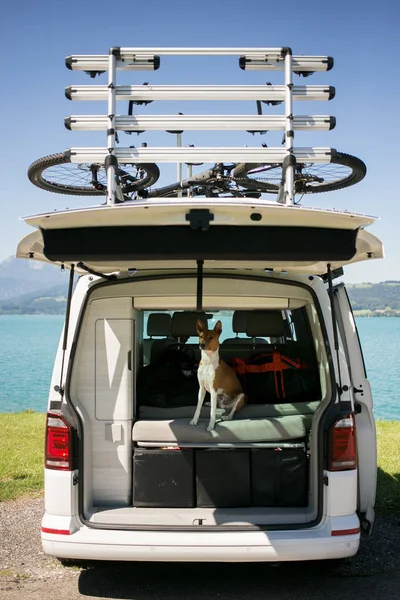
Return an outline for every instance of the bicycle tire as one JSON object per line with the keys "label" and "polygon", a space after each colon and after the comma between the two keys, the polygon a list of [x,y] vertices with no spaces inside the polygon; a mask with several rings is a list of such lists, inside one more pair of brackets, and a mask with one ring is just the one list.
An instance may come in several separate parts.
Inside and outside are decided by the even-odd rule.
{"label": "bicycle tire", "polygon": [[[350,169],[350,173],[330,182],[326,182],[324,178],[322,182],[313,181],[313,183],[305,184],[298,179],[299,185],[296,186],[296,173],[295,176],[295,193],[303,194],[329,192],[345,188],[353,185],[359,182],[365,177],[367,170],[365,163],[360,159],[351,155],[335,151],[332,155],[330,163],[298,163],[296,168],[308,166],[316,169],[320,168],[322,173],[324,168],[328,175],[331,169],[333,173],[335,165],[340,165]],[[280,183],[282,169],[282,165],[271,165],[271,170],[276,168],[276,179],[279,179],[279,183],[275,184],[254,179],[252,179],[248,176],[251,171],[257,168],[261,168],[265,165],[250,163],[239,163],[233,171],[233,177],[241,187],[252,189],[257,189],[264,193],[278,193],[280,187]]]}
{"label": "bicycle tire", "polygon": [[[35,161],[31,164],[28,170],[28,178],[34,185],[42,189],[60,194],[71,195],[96,196],[107,194],[105,189],[95,189],[89,181],[84,182],[83,172],[80,178],[83,184],[72,184],[61,181],[62,177],[59,175],[60,180],[56,182],[56,176],[50,178],[50,172],[46,175],[45,171],[54,167],[70,164],[75,165],[75,169],[79,169],[79,165],[71,162],[68,151],[46,156]],[[131,166],[144,171],[145,175],[142,179],[121,186],[124,194],[152,186],[158,180],[160,173],[158,166],[152,163],[147,164],[136,164]],[[81,165],[87,165],[87,171],[89,174],[90,168],[88,163],[81,163]],[[104,166],[99,167],[104,170]]]}

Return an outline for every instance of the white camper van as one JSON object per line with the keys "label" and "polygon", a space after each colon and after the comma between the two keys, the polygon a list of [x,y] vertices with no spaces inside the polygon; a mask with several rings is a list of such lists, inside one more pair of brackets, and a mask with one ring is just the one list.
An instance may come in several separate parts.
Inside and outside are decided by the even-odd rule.
{"label": "white camper van", "polygon": [[[67,560],[196,561],[283,561],[348,557],[357,553],[361,530],[372,531],[376,482],[376,438],[371,395],[355,323],[344,285],[336,282],[346,264],[384,257],[381,242],[365,229],[375,220],[360,214],[298,206],[303,194],[338,190],[360,181],[367,171],[361,160],[330,148],[293,146],[295,130],[330,130],[336,119],[327,115],[293,116],[293,100],[331,100],[336,92],[331,86],[293,85],[293,77],[332,69],[331,57],[294,56],[289,48],[236,49],[206,48],[112,48],[108,56],[68,56],[67,67],[94,76],[107,72],[108,85],[73,85],[65,91],[70,100],[107,100],[107,115],[73,115],[64,122],[70,130],[104,129],[108,135],[106,148],[76,148],[35,161],[28,171],[33,184],[53,192],[103,197],[105,205],[36,215],[25,219],[36,230],[20,242],[16,256],[57,264],[71,270],[65,325],[55,362],[48,405],[45,458],[45,512],[42,523],[42,542],[45,553]],[[117,70],[158,69],[161,55],[238,56],[240,69],[285,71],[285,85],[116,85]],[[230,421],[219,407],[215,427],[209,430],[210,406],[203,405],[197,425],[191,425],[199,393],[199,320],[203,328],[221,330],[218,356],[234,369],[248,402]],[[257,101],[256,115],[133,115],[131,108],[159,100]],[[284,146],[183,147],[182,130],[229,130],[262,134],[267,130],[284,132]],[[154,129],[177,136],[177,147],[116,147],[116,130],[141,132]],[[154,189],[160,173],[158,163],[178,163],[177,183]],[[285,105],[284,115],[263,116],[261,103]],[[130,100],[128,115],[117,115],[116,101]],[[192,166],[201,163],[215,166],[193,176]],[[182,181],[182,164],[187,164],[188,179]],[[75,273],[80,277],[73,292]]]}
{"label": "white camper van", "polygon": [[[81,274],[72,297],[53,372],[47,418],[45,478],[45,513],[41,527],[44,552],[66,559],[185,561],[279,561],[347,557],[357,553],[361,529],[372,529],[376,479],[376,443],[371,394],[353,316],[343,283],[335,284],[334,277],[345,264],[382,257],[382,243],[364,229],[375,219],[352,213],[281,205],[260,200],[192,199],[141,201],[109,210],[108,206],[34,216],[25,220],[37,229],[20,243],[17,256],[59,262]],[[199,317],[211,327],[218,318],[223,324],[219,355],[227,362],[278,351],[290,358],[292,367],[281,371],[282,385],[276,390],[271,372],[253,373],[247,379],[248,404],[230,421],[222,421],[220,409],[215,430],[207,431],[210,407],[203,407],[198,427],[189,426],[198,399],[196,370],[200,353],[195,325]],[[201,211],[203,230],[191,227],[193,211]],[[196,311],[201,293],[201,312]]]}

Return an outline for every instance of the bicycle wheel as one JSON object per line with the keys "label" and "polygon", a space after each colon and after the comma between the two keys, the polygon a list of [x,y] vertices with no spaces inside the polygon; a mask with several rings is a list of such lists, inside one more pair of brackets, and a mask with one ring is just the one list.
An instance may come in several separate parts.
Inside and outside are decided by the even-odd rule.
{"label": "bicycle wheel", "polygon": [[[295,194],[301,194],[327,192],[341,189],[355,184],[361,181],[366,175],[366,165],[358,158],[344,153],[334,152],[329,163],[297,163],[295,170]],[[265,165],[245,163],[239,163],[233,171],[233,177],[241,187],[266,193],[278,193],[282,178],[282,164],[276,164]]]}
{"label": "bicycle wheel", "polygon": [[[28,177],[33,184],[43,189],[61,194],[94,196],[106,194],[107,175],[103,164],[71,163],[68,152],[63,152],[41,158],[32,163],[28,170]],[[151,186],[158,180],[160,173],[156,164],[119,164],[119,176],[122,190],[125,194]]]}

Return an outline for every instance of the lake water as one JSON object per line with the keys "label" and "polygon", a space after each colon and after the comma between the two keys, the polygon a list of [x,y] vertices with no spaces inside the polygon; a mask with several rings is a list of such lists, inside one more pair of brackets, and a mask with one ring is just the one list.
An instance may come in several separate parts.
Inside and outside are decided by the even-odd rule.
{"label": "lake water", "polygon": [[[25,409],[31,408],[39,412],[46,412],[47,398],[54,358],[63,324],[63,316],[0,316],[0,412],[18,412]],[[374,414],[377,419],[400,420],[400,318],[358,318],[357,323],[369,379],[371,383],[375,405]]]}

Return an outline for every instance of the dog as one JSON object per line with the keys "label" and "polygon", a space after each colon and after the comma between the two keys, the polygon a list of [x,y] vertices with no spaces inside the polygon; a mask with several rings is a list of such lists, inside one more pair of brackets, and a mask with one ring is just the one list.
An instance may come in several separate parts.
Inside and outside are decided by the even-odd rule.
{"label": "dog", "polygon": [[221,320],[217,322],[213,330],[209,330],[200,319],[197,322],[197,330],[199,337],[199,344],[201,351],[201,359],[198,371],[199,391],[197,407],[193,418],[189,424],[196,427],[207,390],[210,394],[211,400],[210,420],[207,430],[212,431],[215,427],[217,405],[221,408],[230,411],[221,418],[225,421],[231,420],[236,412],[242,409],[246,402],[246,397],[244,393],[240,382],[234,371],[223,361],[219,357],[219,339],[222,332],[222,325]]}

